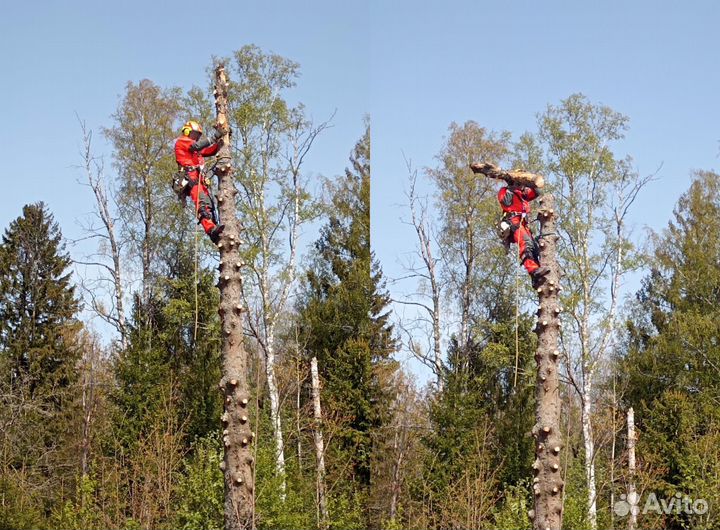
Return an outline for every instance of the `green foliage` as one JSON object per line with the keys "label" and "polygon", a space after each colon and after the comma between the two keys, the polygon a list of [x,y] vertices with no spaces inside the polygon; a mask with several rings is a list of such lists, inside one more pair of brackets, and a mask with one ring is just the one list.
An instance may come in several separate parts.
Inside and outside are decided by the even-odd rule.
{"label": "green foliage", "polygon": [[558,258],[564,273],[565,293],[563,303],[568,315],[574,315],[580,318],[567,320],[577,336],[567,335],[571,348],[577,342],[581,342],[577,349],[585,352],[586,358],[581,360],[589,378],[590,354],[610,325],[607,297],[612,291],[612,274],[622,275],[638,265],[638,257],[628,237],[625,216],[635,194],[644,184],[632,167],[631,159],[618,159],[612,149],[613,144],[623,138],[628,126],[628,118],[606,106],[592,103],[583,94],[573,94],[556,105],[549,105],[539,119],[539,139],[545,147],[545,171],[549,176],[549,191],[554,193],[557,210],[563,213],[558,218],[559,245]]}
{"label": "green foliage", "polygon": [[527,514],[533,505],[532,488],[528,478],[517,485],[507,486],[504,490],[503,495],[503,499],[498,510],[494,514],[495,522],[493,528],[500,530],[514,529],[523,530],[532,528],[532,522]]}
{"label": "green foliage", "polygon": [[309,356],[316,355],[323,386],[323,402],[327,413],[346,420],[332,448],[345,453],[350,465],[349,469],[352,477],[366,486],[370,484],[370,457],[372,453],[372,432],[382,424],[391,398],[383,381],[386,374],[395,368],[389,357],[396,347],[387,307],[389,303],[380,266],[371,254],[369,237],[370,207],[370,132],[368,123],[364,136],[357,144],[351,158],[352,168],[334,184],[328,186],[331,193],[328,223],[321,229],[321,237],[316,243],[316,256],[305,277],[300,312],[302,338]]}
{"label": "green foliage", "polygon": [[199,439],[193,444],[191,454],[185,461],[184,469],[178,484],[176,494],[178,499],[178,503],[175,527],[184,530],[221,530],[224,526],[223,516],[224,504],[224,480],[220,465],[223,460],[222,444],[218,433],[210,433],[205,437]]}
{"label": "green foliage", "polygon": [[[638,303],[627,327],[627,355],[620,363],[619,375],[627,386],[626,403],[636,408],[637,427],[641,433],[638,448],[642,469],[655,471],[649,489],[668,499],[678,493],[717,502],[718,480],[717,464],[720,454],[717,443],[720,430],[720,410],[716,404],[720,385],[720,345],[716,339],[720,334],[720,312],[717,303],[720,290],[720,243],[717,237],[708,237],[719,229],[720,200],[720,176],[710,172],[697,172],[690,188],[678,202],[673,220],[663,234],[656,238],[653,267],[638,296]],[[711,528],[720,518],[718,511],[712,509],[707,517],[671,516],[677,525],[689,528]]]}
{"label": "green foliage", "polygon": [[328,508],[330,523],[330,528],[334,530],[361,530],[368,527],[365,508],[367,503],[366,495],[357,489],[350,489],[350,491],[341,492],[330,496],[328,500]]}
{"label": "green foliage", "polygon": [[[129,328],[128,349],[119,353],[114,370],[119,386],[112,396],[117,410],[117,425],[121,427],[118,434],[130,447],[135,441],[160,401],[159,396],[170,386],[177,388],[180,395],[178,415],[182,420],[189,439],[204,437],[216,428],[221,410],[221,397],[216,389],[221,371],[219,318],[215,309],[218,305],[218,295],[212,272],[202,268],[198,272],[197,299],[195,290],[192,252],[188,248],[178,257],[177,276],[161,283],[162,290],[144,306],[137,299]],[[197,315],[197,337],[194,319]]]}
{"label": "green foliage", "polygon": [[589,524],[587,518],[587,488],[585,476],[585,470],[582,458],[572,458],[565,470],[565,494],[563,506],[563,527],[580,530],[589,529]]}
{"label": "green foliage", "polygon": [[102,527],[102,508],[96,503],[98,482],[89,476],[83,476],[78,482],[75,500],[68,500],[61,506],[60,510],[53,514],[51,518],[51,523],[54,528],[61,528],[71,530],[83,530]]}
{"label": "green foliage", "polygon": [[[4,507],[4,519],[16,520],[19,527],[32,520],[37,510],[47,510],[68,491],[72,491],[77,462],[73,445],[77,439],[78,420],[77,397],[77,365],[81,352],[78,335],[82,325],[76,320],[78,305],[68,269],[71,260],[65,251],[61,231],[42,202],[23,207],[23,215],[14,220],[4,234],[0,246],[0,405],[0,423],[3,427],[0,450],[0,478],[11,490],[28,491],[26,499],[8,499]],[[23,515],[15,512],[15,507],[27,512]]]}
{"label": "green foliage", "polygon": [[519,369],[518,385],[514,387],[515,336],[512,300],[500,295],[496,304],[503,309],[496,314],[497,322],[487,322],[472,332],[480,341],[460,350],[456,340],[452,340],[448,356],[448,369],[444,377],[443,391],[431,402],[430,419],[433,429],[425,441],[437,463],[427,470],[438,484],[448,483],[457,478],[467,466],[467,459],[472,456],[473,441],[479,426],[488,421],[495,425],[492,442],[498,446],[494,458],[499,480],[507,484],[516,484],[529,474],[534,450],[533,440],[528,435],[534,421],[534,385],[533,356],[536,340],[531,332],[532,320],[527,314],[519,317]]}
{"label": "green foliage", "polygon": [[79,307],[71,281],[71,275],[67,270],[72,262],[65,250],[60,229],[42,202],[23,207],[23,215],[12,222],[3,236],[0,248],[0,353],[9,363],[11,380],[27,388],[30,398],[53,399],[59,407],[59,395],[49,396],[52,391],[69,387],[74,378],[74,361],[79,358],[76,336],[80,326],[75,317]]}
{"label": "green foliage", "polygon": [[[449,301],[460,313],[462,333],[469,333],[470,321],[473,317],[483,321],[493,310],[497,292],[506,287],[516,258],[512,252],[508,256],[496,236],[495,225],[501,215],[496,198],[497,182],[481,175],[469,174],[468,163],[478,161],[504,164],[510,156],[510,132],[495,133],[479,126],[476,122],[468,121],[461,125],[451,123],[446,143],[436,158],[438,162],[437,166],[426,170],[426,174],[436,185],[436,205],[440,218],[440,225],[438,241],[442,252],[443,266],[440,278],[448,284]],[[471,337],[458,335],[458,342],[463,346]]]}
{"label": "green foliage", "polygon": [[176,169],[172,143],[177,134],[177,126],[182,116],[181,93],[177,88],[163,89],[148,79],[144,79],[137,83],[128,82],[125,93],[113,117],[113,126],[102,129],[113,148],[113,157],[118,176],[117,195],[118,212],[122,221],[118,226],[128,249],[127,257],[135,263],[140,262],[143,282],[142,301],[146,303],[155,284],[152,280],[162,276],[166,245],[185,237],[189,218],[182,210],[169,184]]}
{"label": "green foliage", "polygon": [[8,473],[8,469],[2,469],[3,473],[0,477],[0,521],[0,528],[11,530],[31,530],[40,527],[44,518],[44,512],[42,500],[37,494],[27,490],[27,478],[22,471]]}

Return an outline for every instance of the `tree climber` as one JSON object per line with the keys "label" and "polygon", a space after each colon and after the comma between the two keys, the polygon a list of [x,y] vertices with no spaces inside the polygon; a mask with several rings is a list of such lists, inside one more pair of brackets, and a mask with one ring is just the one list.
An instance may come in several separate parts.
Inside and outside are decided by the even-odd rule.
{"label": "tree climber", "polygon": [[222,132],[216,131],[211,139],[202,135],[203,131],[200,124],[192,120],[185,123],[181,130],[181,136],[175,140],[175,155],[180,175],[173,184],[173,188],[180,197],[184,198],[189,196],[192,200],[199,223],[213,242],[217,244],[224,228],[224,224],[218,224],[214,205],[209,195],[208,182],[203,174],[204,162],[204,156],[214,156],[219,149]]}
{"label": "tree climber", "polygon": [[[531,210],[529,203],[539,196],[539,189],[543,185],[525,185],[512,181],[508,181],[506,186],[502,187],[498,193],[498,200],[504,213],[503,222],[507,223],[507,232],[502,236],[506,244],[513,242],[517,244],[521,262],[531,277],[534,287],[539,286],[545,276],[550,272],[549,268],[540,266],[539,249],[536,241],[528,225],[527,218]],[[484,173],[485,164],[471,164],[470,166],[474,173]]]}

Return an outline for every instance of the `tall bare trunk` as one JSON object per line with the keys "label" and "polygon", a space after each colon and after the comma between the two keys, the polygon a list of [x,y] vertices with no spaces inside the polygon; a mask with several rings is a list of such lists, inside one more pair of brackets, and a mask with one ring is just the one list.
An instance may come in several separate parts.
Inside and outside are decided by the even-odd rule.
{"label": "tall bare trunk", "polygon": [[220,214],[225,224],[225,230],[218,245],[220,253],[220,312],[223,334],[222,350],[223,358],[223,376],[220,385],[225,397],[223,424],[224,460],[222,464],[224,472],[225,499],[224,512],[226,530],[245,530],[254,528],[254,461],[251,446],[255,435],[250,429],[248,406],[250,399],[248,375],[248,361],[243,342],[243,319],[241,261],[239,253],[241,226],[236,216],[235,205],[236,190],[234,185],[227,111],[227,98],[228,80],[222,63],[215,70],[215,94],[218,130],[225,130],[218,156],[219,160],[216,171],[219,179],[218,201]]}
{"label": "tall bare trunk", "polygon": [[328,528],[328,513],[325,489],[325,473],[324,450],[324,443],[322,431],[322,414],[320,398],[320,387],[317,363],[317,357],[311,358],[311,380],[313,407],[315,421],[313,430],[317,464],[317,477],[316,481],[318,510],[319,515],[318,520],[320,529],[324,530]]}
{"label": "tall bare trunk", "polygon": [[582,386],[582,403],[581,418],[585,458],[585,469],[587,492],[588,522],[591,530],[597,530],[597,497],[594,455],[595,457],[594,435],[591,422],[592,406],[591,396],[592,388],[592,372],[585,374]]}
{"label": "tall bare trunk", "polygon": [[[84,480],[89,474],[90,457],[92,426],[94,419],[94,414],[96,406],[96,397],[95,393],[96,381],[96,373],[98,358],[97,346],[93,337],[89,337],[85,349],[82,365],[82,388],[81,401],[83,417],[82,422],[82,430],[80,464],[81,476]],[[81,495],[81,503],[84,507],[85,501],[85,495]]]}
{"label": "tall bare trunk", "polygon": [[636,454],[635,452],[636,438],[634,416],[634,410],[631,406],[627,413],[628,461],[629,476],[628,487],[628,501],[631,507],[628,525],[629,530],[635,530],[637,527],[637,510],[634,509],[638,501],[635,482],[636,464]]}
{"label": "tall bare trunk", "polygon": [[534,484],[535,509],[531,513],[534,530],[560,530],[562,523],[562,493],[564,486],[561,470],[560,454],[562,446],[560,426],[560,414],[561,406],[558,367],[559,354],[558,345],[560,325],[559,282],[559,270],[556,254],[556,241],[553,197],[549,195],[540,200],[542,207],[539,213],[542,233],[547,235],[540,242],[542,264],[550,269],[544,284],[538,290],[539,299],[538,322],[536,330],[538,337],[538,349],[535,356],[537,367],[536,398],[536,423],[532,430],[536,441],[536,459],[533,466],[535,475]]}
{"label": "tall bare trunk", "polygon": [[389,517],[392,522],[397,518],[399,497],[401,492],[402,478],[401,473],[404,462],[406,452],[405,445],[407,434],[405,424],[399,426],[395,431],[394,437],[393,450],[394,455],[391,482],[391,495],[389,513]]}
{"label": "tall bare trunk", "polygon": [[286,488],[285,473],[284,442],[280,412],[280,399],[275,370],[274,329],[274,324],[270,329],[267,339],[266,358],[266,373],[270,403],[270,413],[275,443],[276,472],[281,479],[280,485],[281,493],[281,498],[285,500]]}
{"label": "tall bare trunk", "polygon": [[417,304],[428,312],[432,323],[432,356],[415,353],[419,360],[433,370],[438,391],[441,392],[443,388],[443,367],[441,343],[441,287],[438,280],[437,259],[433,257],[432,240],[425,206],[416,194],[417,172],[413,171],[409,162],[407,162],[409,172],[411,176],[410,181],[409,203],[411,214],[412,223],[418,237],[419,253],[424,265],[425,271],[420,273],[413,271],[413,274],[430,282],[430,296],[432,304],[421,303]]}
{"label": "tall bare trunk", "polygon": [[[301,367],[301,360],[298,352],[296,350],[296,425],[297,449],[296,447],[297,455],[297,461],[302,463],[302,440],[301,417],[301,392],[302,388]],[[297,344],[297,336],[296,338],[296,346]],[[303,473],[301,469],[299,473]],[[297,334],[297,327],[296,332]]]}
{"label": "tall bare trunk", "polygon": [[611,528],[614,528],[615,488],[615,466],[617,438],[616,419],[617,403],[616,382],[613,378],[613,393],[612,416],[611,426],[612,430],[611,452],[610,465],[610,506]]}

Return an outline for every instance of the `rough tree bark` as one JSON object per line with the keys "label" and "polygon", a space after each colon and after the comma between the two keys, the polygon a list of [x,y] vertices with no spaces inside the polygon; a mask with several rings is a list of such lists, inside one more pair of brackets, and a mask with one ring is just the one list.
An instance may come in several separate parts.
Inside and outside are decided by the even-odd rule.
{"label": "rough tree bark", "polygon": [[540,188],[544,187],[544,177],[536,174],[517,170],[506,171],[491,163],[477,163],[470,166],[473,172],[482,174],[490,178],[501,180],[511,183],[515,183],[523,185],[534,186]]}
{"label": "rough tree bark", "polygon": [[637,529],[637,511],[635,508],[638,503],[635,481],[636,465],[636,457],[635,450],[636,440],[634,414],[634,410],[631,406],[627,413],[627,427],[628,463],[629,475],[627,499],[630,504],[631,508],[629,516],[628,529],[633,530]]}
{"label": "rough tree bark", "polygon": [[562,493],[564,486],[561,470],[560,452],[562,447],[560,425],[560,416],[561,404],[558,372],[560,321],[561,308],[559,303],[560,279],[556,250],[554,200],[551,194],[539,199],[541,206],[539,213],[541,224],[541,233],[545,234],[540,240],[541,263],[551,270],[538,290],[539,300],[538,320],[536,331],[538,338],[538,347],[535,357],[537,365],[536,400],[536,423],[532,430],[536,441],[536,459],[533,466],[535,475],[534,484],[535,509],[530,514],[533,520],[534,530],[560,530],[562,522]]}
{"label": "rough tree bark", "polygon": [[254,462],[251,447],[255,435],[250,429],[248,406],[250,400],[247,359],[243,341],[243,318],[241,262],[239,252],[241,225],[236,216],[235,205],[236,189],[233,182],[233,171],[231,159],[229,127],[227,116],[227,97],[228,81],[224,67],[221,63],[215,70],[215,98],[217,115],[216,128],[224,133],[215,171],[219,179],[218,206],[225,228],[218,246],[220,254],[219,278],[220,300],[219,312],[222,320],[222,333],[223,375],[220,386],[225,398],[224,412],[222,416],[223,426],[224,460],[221,466],[224,472],[225,498],[225,530],[245,530],[254,528]]}
{"label": "rough tree bark", "polygon": [[319,528],[322,530],[328,529],[328,513],[325,489],[325,473],[324,450],[324,443],[321,426],[322,424],[322,414],[320,398],[320,387],[317,363],[317,358],[312,356],[311,363],[311,382],[314,418],[314,424],[313,433],[316,452],[317,468],[317,480],[316,484],[317,492]]}

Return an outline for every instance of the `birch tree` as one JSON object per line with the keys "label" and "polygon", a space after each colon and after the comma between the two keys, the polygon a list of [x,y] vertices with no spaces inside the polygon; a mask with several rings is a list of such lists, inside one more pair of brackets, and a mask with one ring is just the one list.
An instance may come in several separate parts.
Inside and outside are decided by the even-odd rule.
{"label": "birch tree", "polygon": [[436,158],[438,162],[437,167],[426,169],[426,176],[437,186],[436,205],[439,216],[438,242],[443,260],[442,280],[447,284],[452,309],[458,316],[456,333],[459,349],[464,349],[471,337],[472,319],[485,317],[491,310],[497,286],[503,283],[512,272],[500,251],[494,231],[494,222],[498,215],[495,200],[496,183],[482,176],[471,174],[468,168],[469,164],[479,160],[499,164],[510,155],[510,135],[506,132],[497,133],[489,131],[471,120],[461,125],[452,122],[446,143]]}
{"label": "birch tree", "polygon": [[556,106],[550,105],[539,119],[539,135],[545,146],[547,171],[551,177],[560,215],[558,225],[560,266],[565,273],[563,303],[567,310],[565,320],[568,326],[561,339],[569,359],[568,376],[580,399],[587,493],[587,512],[589,524],[593,530],[597,529],[597,496],[595,463],[596,449],[593,428],[594,392],[597,374],[615,343],[616,314],[621,297],[622,278],[638,264],[627,221],[627,216],[638,194],[649,181],[650,177],[641,177],[633,170],[631,158],[618,159],[611,149],[611,144],[623,139],[629,119],[606,106],[593,104],[582,94],[574,94]]}
{"label": "birch tree", "polygon": [[[427,197],[419,196],[417,171],[413,169],[410,162],[406,161],[409,175],[408,206],[410,213],[409,223],[413,228],[417,237],[417,245],[413,256],[420,259],[419,264],[413,259],[405,265],[407,277],[399,280],[412,279],[418,282],[415,292],[403,299],[396,299],[392,302],[418,309],[420,314],[410,318],[410,324],[400,323],[400,327],[407,337],[407,346],[416,358],[432,371],[437,389],[442,391],[444,364],[442,346],[443,335],[442,326],[443,319],[442,310],[443,285],[440,275],[442,265],[441,258],[437,257],[437,248],[435,228],[429,217]],[[418,335],[427,338],[427,346],[421,345]]]}
{"label": "birch tree", "polygon": [[[83,183],[92,190],[95,201],[94,210],[91,215],[93,219],[83,226],[88,238],[99,241],[98,250],[87,258],[91,261],[77,260],[76,264],[89,266],[98,269],[98,277],[91,279],[87,279],[81,283],[84,292],[89,298],[91,310],[104,321],[110,324],[118,332],[120,348],[124,350],[128,343],[128,332],[125,311],[125,289],[122,261],[123,244],[117,226],[118,218],[114,206],[115,198],[104,177],[104,164],[102,159],[95,156],[92,150],[92,132],[81,120],[82,144],[82,169],[85,177]],[[106,307],[109,300],[110,308]]]}
{"label": "birch tree", "polygon": [[168,185],[169,177],[176,169],[172,147],[176,132],[175,127],[180,117],[180,92],[176,89],[162,89],[149,80],[145,79],[136,84],[129,82],[125,94],[112,118],[115,123],[102,131],[113,146],[114,165],[118,176],[118,200],[121,236],[128,241],[129,257],[133,263],[139,262],[141,279],[141,299],[144,306],[151,297],[153,281],[160,263],[156,258],[162,254],[160,243],[181,224],[177,218],[170,221],[167,216],[177,202]]}
{"label": "birch tree", "polygon": [[236,177],[240,192],[237,200],[247,240],[244,258],[249,272],[243,290],[243,297],[248,308],[247,321],[249,331],[263,357],[270,401],[270,411],[276,454],[276,471],[283,479],[283,492],[285,469],[284,444],[280,409],[281,397],[275,370],[276,364],[278,327],[295,284],[298,253],[298,240],[302,227],[315,213],[302,167],[317,137],[328,125],[327,121],[316,126],[307,118],[302,103],[292,107],[284,98],[284,93],[295,86],[295,81],[299,74],[299,64],[277,55],[265,53],[255,46],[245,46],[234,54],[228,65],[232,68],[228,96],[230,122],[234,129],[233,146],[237,167]]}

